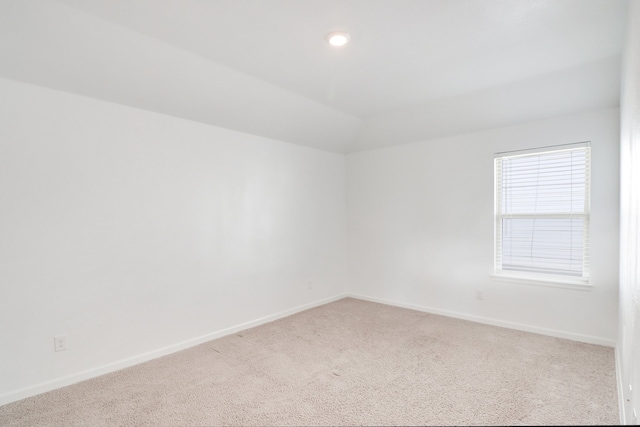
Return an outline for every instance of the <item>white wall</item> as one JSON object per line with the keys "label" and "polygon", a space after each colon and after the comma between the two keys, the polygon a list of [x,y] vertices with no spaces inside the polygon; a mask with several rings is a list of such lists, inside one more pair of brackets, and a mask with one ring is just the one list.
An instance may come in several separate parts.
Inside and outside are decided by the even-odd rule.
{"label": "white wall", "polygon": [[[0,79],[0,390],[0,404],[176,349],[176,344],[211,338],[218,331],[338,296],[345,291],[345,251],[346,237],[344,156],[329,153],[8,80]],[[68,334],[68,351],[53,353],[53,336]],[[313,280],[313,290],[307,290],[307,280]]]}
{"label": "white wall", "polygon": [[[638,424],[639,419],[633,419],[633,408],[640,416],[640,1],[636,0],[630,3],[628,30],[624,55],[621,104],[621,233],[620,310],[618,349],[619,379],[624,404],[623,413],[624,421],[629,424]],[[630,385],[635,392],[630,392]]]}
{"label": "white wall", "polygon": [[[613,346],[616,337],[618,285],[619,165],[619,110],[614,108],[491,130],[347,155],[349,293],[379,300],[417,307],[430,311]],[[583,141],[592,142],[592,180],[591,253],[593,290],[587,291],[492,281],[491,276],[493,264],[493,154],[497,152]],[[484,300],[475,299],[475,290],[483,290]]]}

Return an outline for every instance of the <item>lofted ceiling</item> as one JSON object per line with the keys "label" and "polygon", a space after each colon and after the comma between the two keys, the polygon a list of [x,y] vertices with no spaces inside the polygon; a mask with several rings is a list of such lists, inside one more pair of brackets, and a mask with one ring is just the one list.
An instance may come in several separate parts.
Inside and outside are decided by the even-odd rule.
{"label": "lofted ceiling", "polygon": [[[0,76],[329,151],[344,153],[409,142],[593,109],[619,105],[619,67],[628,5],[626,0],[59,0],[4,0],[0,5]],[[336,30],[349,31],[352,41],[345,47],[334,49],[325,42],[324,34]]]}

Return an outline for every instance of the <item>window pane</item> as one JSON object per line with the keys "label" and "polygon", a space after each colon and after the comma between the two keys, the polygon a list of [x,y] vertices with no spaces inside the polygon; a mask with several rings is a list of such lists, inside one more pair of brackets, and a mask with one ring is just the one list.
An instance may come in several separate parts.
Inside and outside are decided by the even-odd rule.
{"label": "window pane", "polygon": [[502,218],[502,228],[501,257],[503,270],[523,271],[578,276],[582,276],[583,266],[584,229],[585,223],[584,218]]}
{"label": "window pane", "polygon": [[501,193],[501,204],[502,214],[585,213],[585,198],[587,158],[585,150],[569,150],[571,151],[550,152],[533,155],[508,157],[502,158]]}

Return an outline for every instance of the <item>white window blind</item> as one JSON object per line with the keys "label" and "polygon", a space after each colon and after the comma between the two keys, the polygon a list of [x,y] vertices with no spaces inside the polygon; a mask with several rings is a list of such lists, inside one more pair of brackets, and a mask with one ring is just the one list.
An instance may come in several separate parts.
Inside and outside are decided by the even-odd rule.
{"label": "white window blind", "polygon": [[495,157],[495,200],[496,204],[495,273],[543,279],[551,276],[587,283],[589,274],[590,143],[579,143],[524,151],[499,153]]}

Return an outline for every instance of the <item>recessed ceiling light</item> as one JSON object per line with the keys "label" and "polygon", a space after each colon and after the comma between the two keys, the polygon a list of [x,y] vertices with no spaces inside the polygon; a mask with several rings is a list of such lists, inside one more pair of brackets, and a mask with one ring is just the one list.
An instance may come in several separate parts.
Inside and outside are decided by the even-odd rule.
{"label": "recessed ceiling light", "polygon": [[350,35],[348,33],[344,32],[332,32],[328,34],[327,34],[326,38],[329,43],[330,44],[335,47],[338,47],[343,46],[348,43],[350,39]]}

